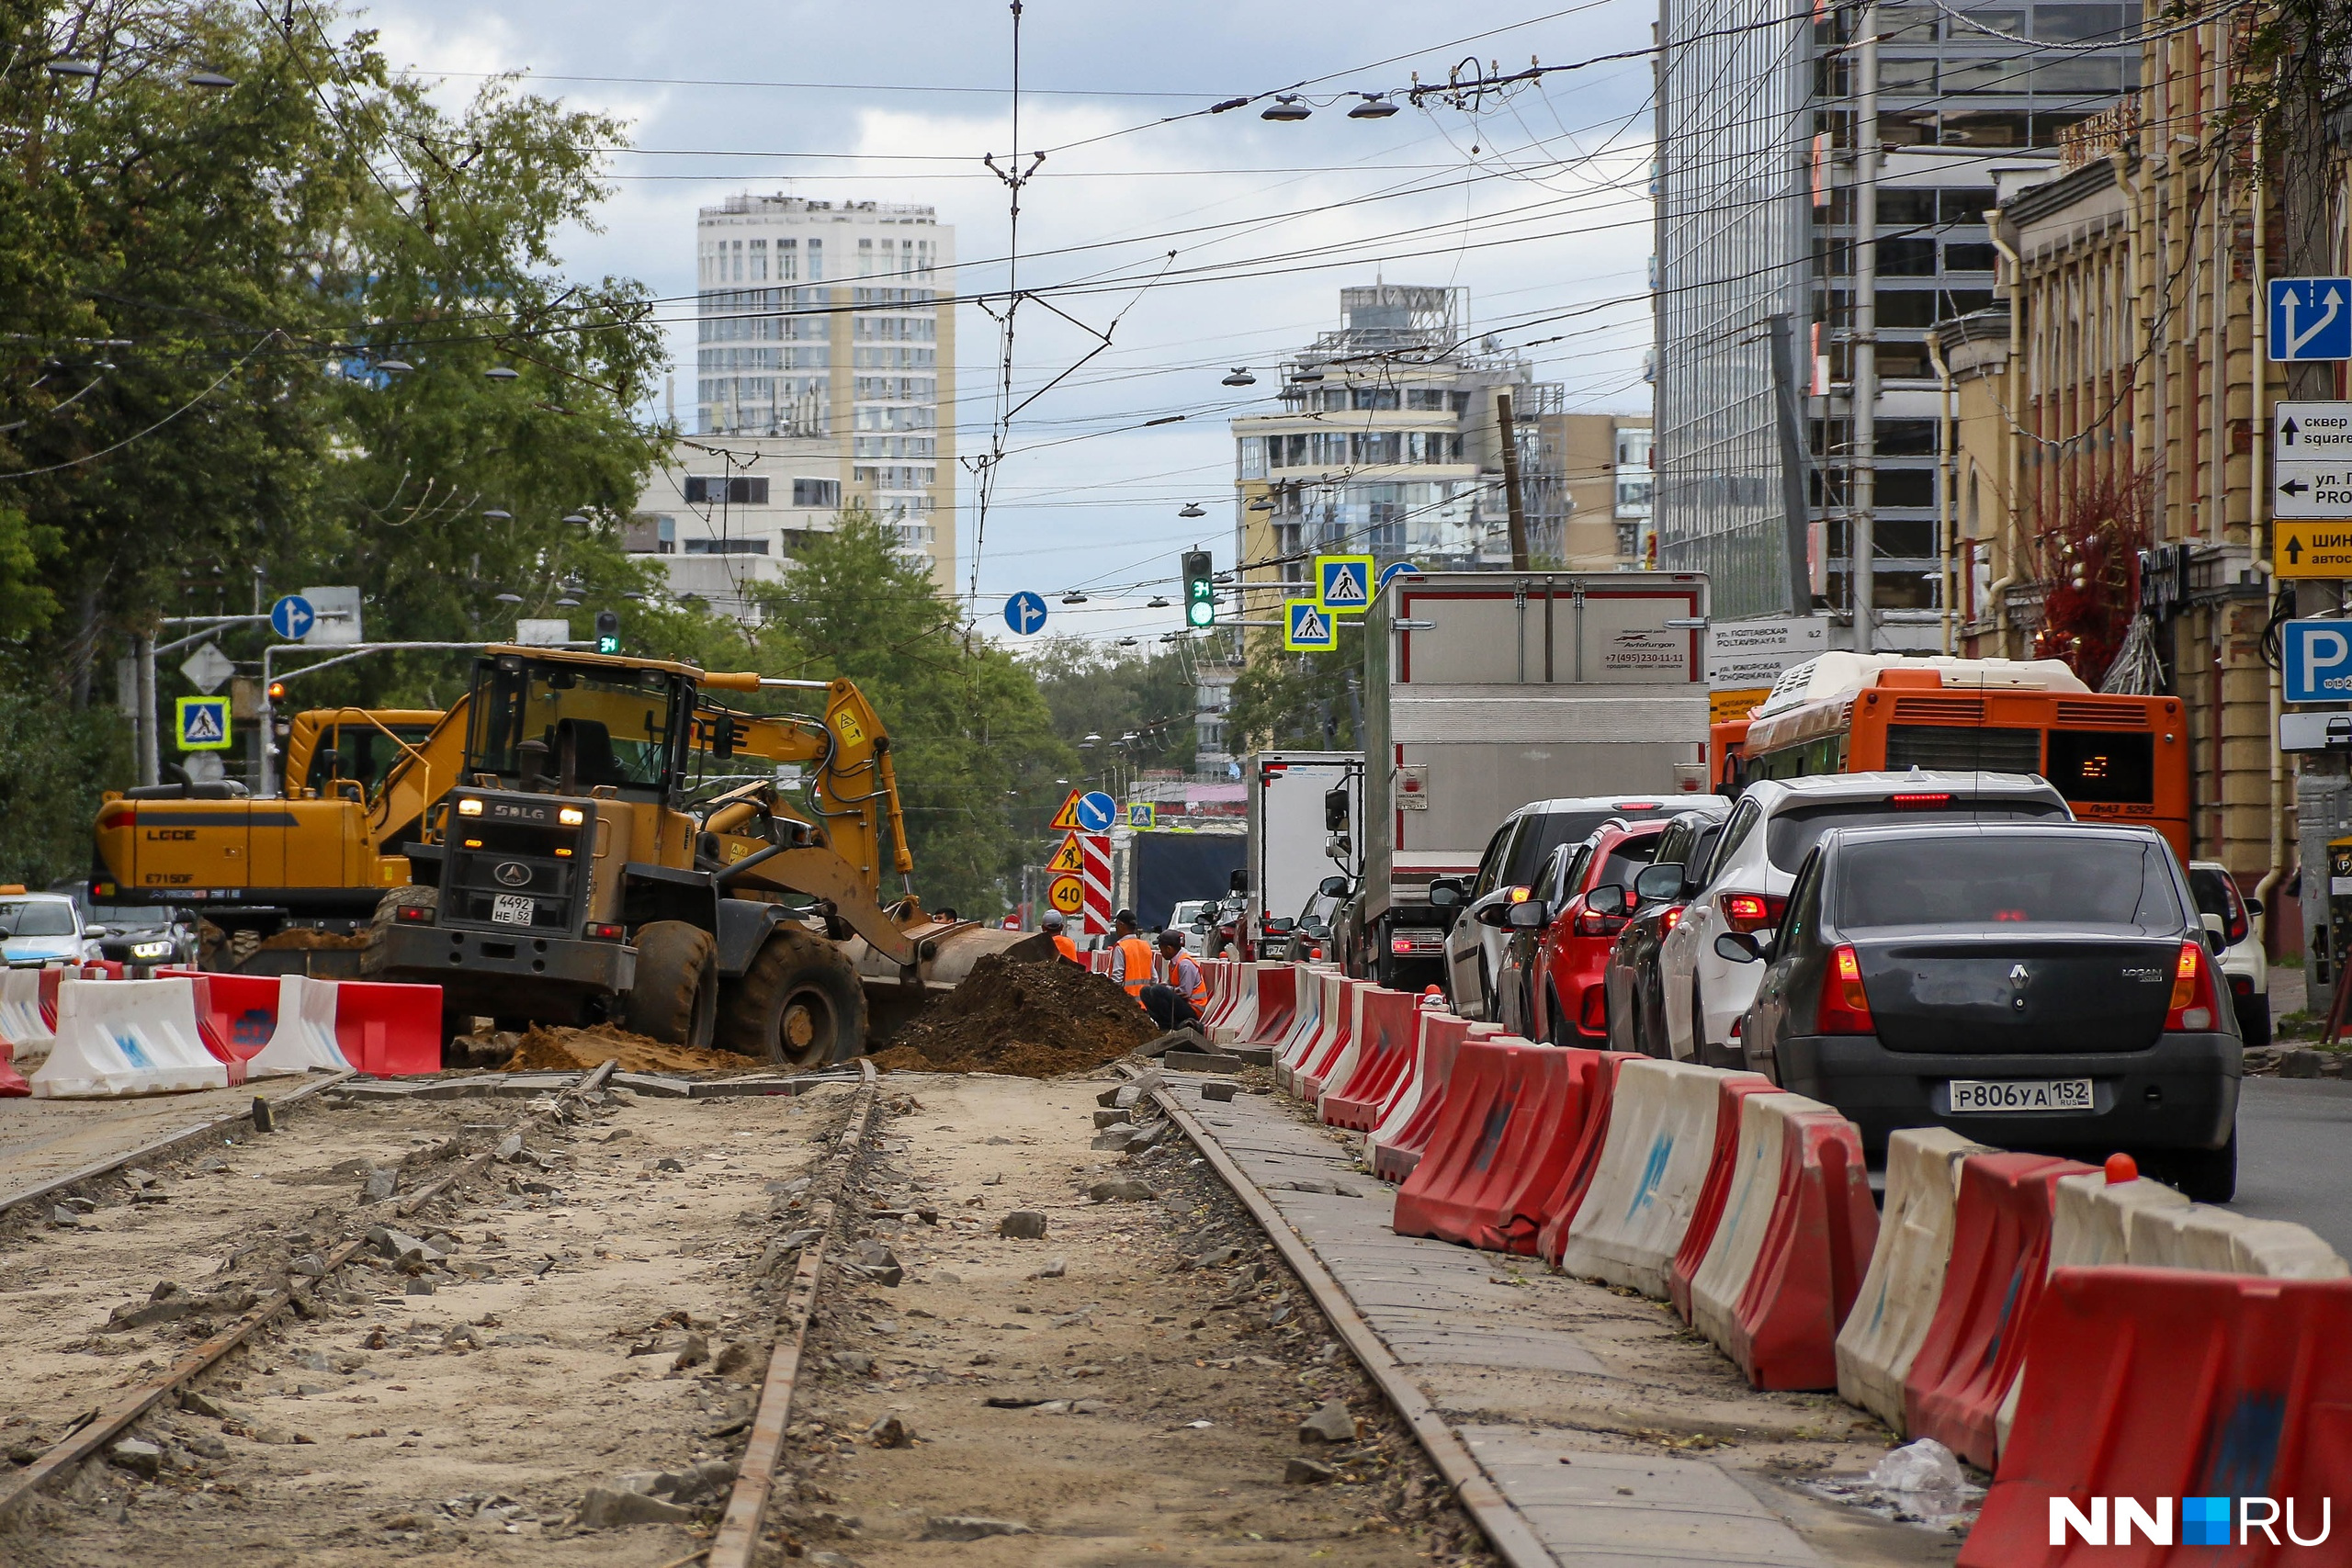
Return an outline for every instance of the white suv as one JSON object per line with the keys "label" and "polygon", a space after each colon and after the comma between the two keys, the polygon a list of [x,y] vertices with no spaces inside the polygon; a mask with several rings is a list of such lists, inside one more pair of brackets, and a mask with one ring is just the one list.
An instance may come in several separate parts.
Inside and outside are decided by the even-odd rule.
{"label": "white suv", "polygon": [[2262,917],[2248,907],[2226,867],[2219,863],[2199,861],[2188,864],[2190,886],[2201,916],[2211,924],[2218,919],[2226,943],[2217,964],[2229,985],[2244,1043],[2249,1046],[2270,1044],[2273,1032],[2267,996],[2267,965]]}
{"label": "white suv", "polygon": [[1714,950],[1715,938],[1725,932],[1755,933],[1776,927],[1796,874],[1822,835],[1832,827],[2031,820],[2071,820],[2071,810],[2052,785],[2034,775],[1914,770],[1761,779],[1749,784],[1725,821],[1705,864],[1690,877],[1701,887],[1658,950],[1660,994],[1670,1050],[1676,1059],[1733,1068],[1744,1066],[1737,1032],[1766,965],[1731,962]]}

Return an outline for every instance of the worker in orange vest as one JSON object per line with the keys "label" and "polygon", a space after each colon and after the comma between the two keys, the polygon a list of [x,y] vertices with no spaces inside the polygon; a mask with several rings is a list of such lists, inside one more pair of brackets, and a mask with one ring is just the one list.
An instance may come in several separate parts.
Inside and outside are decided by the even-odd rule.
{"label": "worker in orange vest", "polygon": [[1049,912],[1041,919],[1041,928],[1049,937],[1062,958],[1073,964],[1080,963],[1076,942],[1065,933],[1065,919],[1058,912]]}
{"label": "worker in orange vest", "polygon": [[1189,1025],[1198,1027],[1208,998],[1204,976],[1197,962],[1186,952],[1182,932],[1165,929],[1159,934],[1161,981],[1144,988],[1138,998],[1164,1032]]}
{"label": "worker in orange vest", "polygon": [[1125,987],[1131,998],[1140,1000],[1143,988],[1154,980],[1155,965],[1151,946],[1139,936],[1136,914],[1130,909],[1121,909],[1114,916],[1111,977]]}

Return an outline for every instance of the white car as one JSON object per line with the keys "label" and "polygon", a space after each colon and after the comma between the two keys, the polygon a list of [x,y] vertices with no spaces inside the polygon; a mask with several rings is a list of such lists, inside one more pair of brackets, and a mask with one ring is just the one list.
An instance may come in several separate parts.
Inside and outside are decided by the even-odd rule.
{"label": "white car", "polygon": [[1205,956],[1205,933],[1194,929],[1194,922],[1215,907],[1216,900],[1190,899],[1175,902],[1168,918],[1166,929],[1179,931],[1182,936],[1186,952],[1196,959]]}
{"label": "white car", "polygon": [[2190,886],[2200,914],[2220,923],[2227,944],[2217,963],[2230,987],[2244,1042],[2248,1046],[2267,1045],[2272,1040],[2272,1023],[2267,995],[2267,964],[2261,914],[2250,911],[2231,874],[2218,862],[2191,862],[2188,868]]}
{"label": "white car", "polygon": [[94,937],[104,933],[104,928],[86,928],[72,897],[50,893],[28,893],[18,887],[0,897],[0,962],[15,966],[39,966],[54,963],[77,963],[97,955]]}
{"label": "white car", "polygon": [[1524,900],[1553,853],[1560,846],[1578,843],[1604,822],[1618,818],[1633,821],[1672,816],[1713,798],[1689,795],[1648,795],[1631,794],[1541,800],[1517,807],[1498,828],[1483,853],[1473,883],[1466,890],[1454,884],[1459,899],[1443,943],[1448,996],[1457,1015],[1480,1020],[1495,1017],[1493,988],[1510,932],[1507,926],[1485,924],[1476,918],[1480,909],[1499,902]]}
{"label": "white car", "polygon": [[1670,1051],[1675,1059],[1729,1068],[1744,1067],[1738,1032],[1766,965],[1732,962],[1715,950],[1716,937],[1726,932],[1757,933],[1777,926],[1797,873],[1824,832],[1834,827],[2030,820],[2071,820],[2071,811],[2053,786],[2034,775],[1914,770],[1760,779],[1746,787],[1702,867],[1691,878],[1702,887],[1661,944],[1658,956],[1660,995]]}

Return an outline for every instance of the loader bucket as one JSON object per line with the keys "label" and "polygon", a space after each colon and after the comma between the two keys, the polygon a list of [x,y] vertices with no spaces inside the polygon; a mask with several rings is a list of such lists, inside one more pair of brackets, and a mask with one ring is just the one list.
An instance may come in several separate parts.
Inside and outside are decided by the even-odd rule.
{"label": "loader bucket", "polygon": [[842,948],[859,972],[868,1004],[867,1050],[877,1049],[935,996],[956,988],[982,956],[1000,953],[1017,962],[1048,962],[1059,956],[1049,937],[1041,933],[1014,931],[971,922],[944,923],[917,936],[919,950],[923,955],[912,986],[897,964],[873,951],[861,938],[852,938]]}

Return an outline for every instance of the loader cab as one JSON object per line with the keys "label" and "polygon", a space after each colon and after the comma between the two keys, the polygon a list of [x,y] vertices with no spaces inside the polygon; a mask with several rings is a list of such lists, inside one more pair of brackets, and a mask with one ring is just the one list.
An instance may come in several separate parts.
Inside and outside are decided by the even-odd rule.
{"label": "loader cab", "polygon": [[658,805],[671,805],[678,786],[695,696],[694,682],[674,669],[595,664],[502,652],[477,661],[471,693],[465,766],[466,777],[527,793],[591,795]]}

